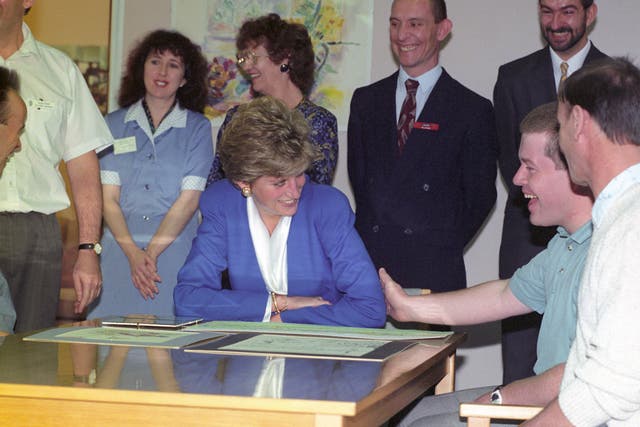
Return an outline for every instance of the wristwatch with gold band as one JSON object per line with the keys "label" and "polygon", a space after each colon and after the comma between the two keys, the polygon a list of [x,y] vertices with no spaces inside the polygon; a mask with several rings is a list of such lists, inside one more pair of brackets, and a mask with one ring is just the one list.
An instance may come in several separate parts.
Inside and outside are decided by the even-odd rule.
{"label": "wristwatch with gold band", "polygon": [[96,242],[97,243],[83,243],[79,244],[78,249],[81,250],[92,250],[98,255],[100,255],[102,251],[102,247],[100,243]]}

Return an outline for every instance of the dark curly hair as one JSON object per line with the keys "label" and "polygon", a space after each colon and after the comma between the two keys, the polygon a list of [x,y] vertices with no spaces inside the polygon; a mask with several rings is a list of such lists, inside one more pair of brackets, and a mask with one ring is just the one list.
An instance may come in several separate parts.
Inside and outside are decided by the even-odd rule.
{"label": "dark curly hair", "polygon": [[290,79],[305,95],[309,93],[314,83],[315,64],[313,47],[307,30],[302,24],[292,23],[282,20],[278,14],[271,13],[266,15],[245,21],[238,32],[236,39],[236,46],[239,52],[251,47],[255,44],[263,45],[267,51],[272,62],[277,64],[288,58]]}
{"label": "dark curly hair", "polygon": [[176,96],[179,103],[183,108],[202,113],[206,104],[208,64],[199,47],[188,38],[176,31],[160,30],[155,30],[144,37],[131,51],[128,57],[126,71],[122,78],[118,99],[119,105],[124,108],[133,104],[145,96],[146,90],[144,84],[144,65],[149,55],[156,52],[161,53],[168,51],[174,55],[181,58],[184,65],[185,72],[184,76],[186,83],[177,92]]}

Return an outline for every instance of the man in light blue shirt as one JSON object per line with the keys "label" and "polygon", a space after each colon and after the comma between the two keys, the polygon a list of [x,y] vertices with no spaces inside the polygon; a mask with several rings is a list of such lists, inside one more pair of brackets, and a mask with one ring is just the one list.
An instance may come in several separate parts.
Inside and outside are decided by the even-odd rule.
{"label": "man in light blue shirt", "polygon": [[[565,164],[559,153],[555,102],[538,107],[530,112],[521,123],[522,138],[519,153],[521,165],[514,177],[514,183],[519,186],[528,202],[531,222],[535,225],[559,225],[558,232],[546,249],[526,265],[517,270],[511,279],[491,281],[459,291],[410,297],[381,269],[380,275],[385,292],[389,315],[400,321],[417,321],[434,324],[459,325],[487,322],[536,311],[543,315],[538,348],[538,361],[535,367],[536,376],[509,384],[491,392],[492,388],[477,389],[423,399],[400,425],[463,425],[457,415],[459,402],[472,399],[487,403],[492,395],[494,403],[545,405],[555,397],[544,392],[549,389],[538,384],[559,384],[571,343],[575,335],[576,315],[575,305],[582,271],[588,250],[591,233],[590,217],[592,204],[591,193],[584,188],[572,185]],[[540,392],[532,394],[531,388]]]}

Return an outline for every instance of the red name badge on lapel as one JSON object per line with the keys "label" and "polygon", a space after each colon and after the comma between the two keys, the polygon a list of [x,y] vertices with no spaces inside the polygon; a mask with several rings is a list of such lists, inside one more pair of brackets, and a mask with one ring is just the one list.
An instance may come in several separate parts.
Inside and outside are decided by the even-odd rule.
{"label": "red name badge on lapel", "polygon": [[413,126],[413,128],[417,129],[434,131],[438,131],[439,129],[439,125],[440,124],[436,123],[415,122]]}

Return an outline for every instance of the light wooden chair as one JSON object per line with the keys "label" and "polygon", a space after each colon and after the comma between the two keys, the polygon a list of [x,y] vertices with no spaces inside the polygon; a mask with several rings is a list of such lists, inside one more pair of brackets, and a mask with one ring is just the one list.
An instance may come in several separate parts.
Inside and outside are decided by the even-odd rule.
{"label": "light wooden chair", "polygon": [[497,420],[520,420],[524,421],[532,418],[544,408],[535,406],[513,405],[480,404],[472,403],[461,403],[459,410],[460,417],[467,418],[467,427],[490,427],[492,419]]}

